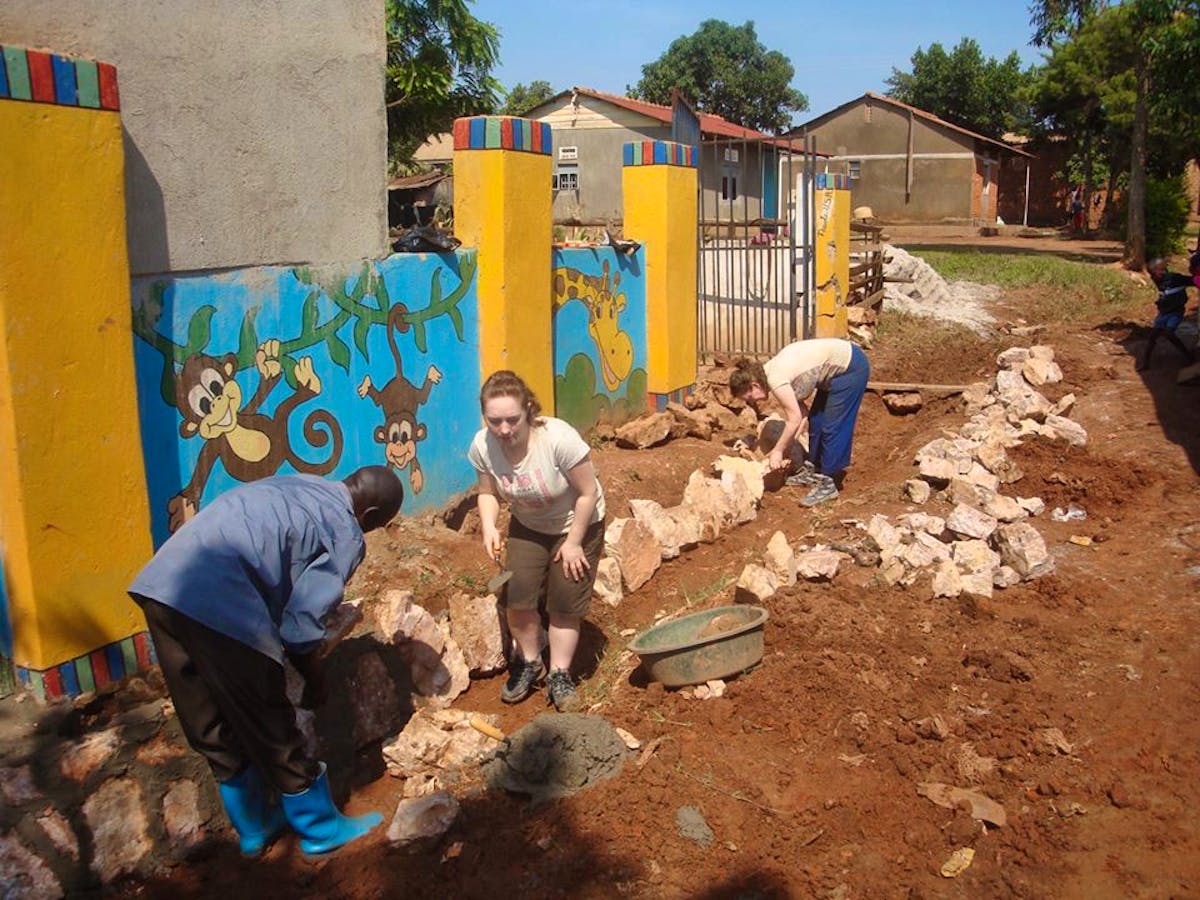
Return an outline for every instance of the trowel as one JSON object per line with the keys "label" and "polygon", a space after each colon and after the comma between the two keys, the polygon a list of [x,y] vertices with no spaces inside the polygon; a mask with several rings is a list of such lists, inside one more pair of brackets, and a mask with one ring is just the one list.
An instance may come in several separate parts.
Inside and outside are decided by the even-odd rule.
{"label": "trowel", "polygon": [[501,571],[488,582],[487,589],[489,594],[498,595],[500,591],[507,583],[511,579],[513,572],[506,569],[498,553],[494,558],[494,560]]}

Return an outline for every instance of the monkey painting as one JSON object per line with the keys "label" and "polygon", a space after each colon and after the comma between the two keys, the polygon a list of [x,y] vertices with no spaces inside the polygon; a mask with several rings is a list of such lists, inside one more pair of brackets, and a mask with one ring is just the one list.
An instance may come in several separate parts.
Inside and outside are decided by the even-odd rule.
{"label": "monkey painting", "polygon": [[313,410],[303,422],[304,438],[314,447],[323,447],[332,435],[333,448],[324,463],[312,464],[296,456],[289,443],[288,420],[295,407],[321,393],[321,383],[308,356],[298,360],[295,368],[296,390],[279,405],[272,416],[257,412],[282,378],[278,339],[260,344],[254,361],[260,377],[258,388],[248,404],[243,405],[243,390],[235,379],[238,359],[234,353],[218,358],[198,353],[188,357],[176,379],[176,404],[182,416],[180,436],[187,439],[198,434],[205,441],[189,484],[168,502],[169,528],[172,533],[195,515],[214,463],[219,459],[229,474],[240,481],[247,482],[274,475],[286,461],[303,474],[325,475],[334,469],[341,456],[343,439],[340,427],[327,410]]}
{"label": "monkey painting", "polygon": [[399,472],[411,464],[410,482],[414,493],[420,493],[424,485],[424,477],[417,459],[417,442],[427,437],[426,426],[417,422],[416,415],[418,408],[427,402],[432,385],[440,382],[442,375],[436,367],[429,366],[422,386],[419,390],[404,377],[400,353],[395,340],[394,331],[405,332],[409,327],[402,317],[408,312],[403,304],[396,304],[389,312],[387,323],[387,339],[395,364],[396,375],[380,389],[375,388],[368,374],[357,389],[359,397],[368,397],[383,411],[384,423],[374,429],[374,440],[384,445],[384,453],[388,463]]}

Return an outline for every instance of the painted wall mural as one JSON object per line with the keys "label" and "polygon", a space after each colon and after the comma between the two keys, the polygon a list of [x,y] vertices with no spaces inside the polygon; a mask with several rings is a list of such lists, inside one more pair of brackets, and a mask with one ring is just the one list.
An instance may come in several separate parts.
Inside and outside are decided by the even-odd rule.
{"label": "painted wall mural", "polygon": [[354,268],[261,267],[226,273],[135,280],[133,320],[144,452],[156,544],[187,521],[208,500],[237,483],[294,471],[340,478],[364,464],[390,464],[406,482],[405,514],[439,506],[472,482],[464,451],[478,424],[478,332],[475,252],[452,254],[406,254]]}
{"label": "painted wall mural", "polygon": [[644,250],[628,256],[606,247],[588,248],[555,248],[552,259],[552,299],[556,407],[558,416],[583,429],[600,422],[621,422],[638,414],[646,409],[646,351]]}

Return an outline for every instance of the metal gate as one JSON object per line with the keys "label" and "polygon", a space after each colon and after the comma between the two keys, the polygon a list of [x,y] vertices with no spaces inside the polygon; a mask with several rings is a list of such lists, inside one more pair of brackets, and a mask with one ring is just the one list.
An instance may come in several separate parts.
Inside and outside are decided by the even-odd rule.
{"label": "metal gate", "polygon": [[813,334],[815,325],[815,276],[813,264],[815,137],[760,139],[727,138],[705,139],[699,153],[698,318],[698,349],[701,361],[711,361],[715,353],[767,357],[792,341]]}

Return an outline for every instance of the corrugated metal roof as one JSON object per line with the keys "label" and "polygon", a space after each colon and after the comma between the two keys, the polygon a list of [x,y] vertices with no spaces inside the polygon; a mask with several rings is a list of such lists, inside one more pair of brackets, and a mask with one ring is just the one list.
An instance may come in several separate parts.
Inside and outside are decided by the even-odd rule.
{"label": "corrugated metal roof", "polygon": [[387,185],[388,190],[399,189],[418,189],[436,184],[447,177],[445,173],[437,172],[429,172],[391,179]]}

